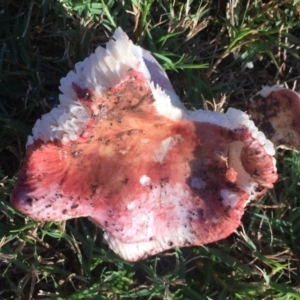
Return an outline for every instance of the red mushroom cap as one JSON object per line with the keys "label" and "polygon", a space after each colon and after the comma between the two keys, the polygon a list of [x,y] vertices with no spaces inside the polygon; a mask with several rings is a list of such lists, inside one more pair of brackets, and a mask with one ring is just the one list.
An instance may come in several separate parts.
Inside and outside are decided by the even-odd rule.
{"label": "red mushroom cap", "polygon": [[293,91],[278,85],[270,87],[266,86],[251,99],[248,101],[247,106],[248,113],[252,116],[254,122],[259,129],[264,132],[268,139],[272,141],[275,147],[279,147],[288,149],[292,149],[300,151],[300,120],[299,116],[300,112],[300,95]]}
{"label": "red mushroom cap", "polygon": [[98,48],[94,54],[76,66],[76,72],[71,72],[62,80],[60,105],[38,120],[28,141],[28,147],[20,173],[11,197],[12,204],[19,210],[34,219],[42,221],[58,221],[86,215],[105,230],[104,236],[111,248],[126,260],[135,261],[174,247],[200,245],[216,241],[226,237],[238,227],[247,202],[263,195],[267,189],[271,188],[277,177],[273,156],[274,147],[257,128],[245,113],[231,108],[225,114],[201,110],[192,112],[184,109],[165,74],[154,59],[132,43],[121,30],[117,29],[114,35],[115,40],[108,43],[106,50]]}

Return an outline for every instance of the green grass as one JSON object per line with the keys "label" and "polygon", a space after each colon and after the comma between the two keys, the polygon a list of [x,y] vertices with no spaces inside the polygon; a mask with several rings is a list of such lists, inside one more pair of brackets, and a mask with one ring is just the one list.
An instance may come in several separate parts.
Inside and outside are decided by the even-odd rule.
{"label": "green grass", "polygon": [[[83,59],[99,45],[104,45],[116,27],[121,26],[134,42],[151,51],[167,71],[176,91],[189,109],[207,108],[222,111],[231,106],[243,109],[246,99],[260,89],[262,85],[280,83],[300,91],[300,1],[266,1],[197,1],[179,0],[169,1],[147,0],[115,1],[63,0],[59,1],[5,0],[0,12],[0,241],[0,299],[279,299],[300,299],[300,153],[284,151],[277,155],[279,179],[274,188],[259,202],[253,202],[247,207],[241,227],[227,239],[202,247],[176,249],[134,264],[125,262],[114,254],[103,242],[101,231],[85,218],[61,223],[38,223],[24,217],[10,206],[9,197],[24,155],[26,139],[36,119],[58,103],[58,82],[78,61]],[[248,62],[255,64],[253,70],[246,67]]]}

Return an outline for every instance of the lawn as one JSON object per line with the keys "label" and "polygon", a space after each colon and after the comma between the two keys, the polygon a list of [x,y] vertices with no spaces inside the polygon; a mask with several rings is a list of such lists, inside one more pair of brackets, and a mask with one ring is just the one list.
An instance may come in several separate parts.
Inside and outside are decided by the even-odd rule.
{"label": "lawn", "polygon": [[297,151],[278,150],[276,156],[279,179],[273,188],[259,201],[251,202],[247,207],[240,227],[225,240],[200,247],[183,248],[165,252],[136,263],[125,262],[111,251],[103,241],[102,230],[85,218],[59,222],[36,222],[23,215],[10,206],[9,197],[24,157],[26,140],[36,120],[58,104],[59,82],[75,65],[93,52],[98,45],[104,46],[119,25],[135,43],[150,51],[166,71],[177,93],[186,107],[192,110],[201,108],[223,112],[229,107],[245,110],[246,101],[265,85],[281,84],[300,93],[300,0],[279,0],[261,1],[257,0],[199,1],[180,0],[166,1],[152,0],[110,1],[70,0],[22,0],[3,0],[0,12],[0,217],[0,299],[192,299],[300,299],[300,155]]}

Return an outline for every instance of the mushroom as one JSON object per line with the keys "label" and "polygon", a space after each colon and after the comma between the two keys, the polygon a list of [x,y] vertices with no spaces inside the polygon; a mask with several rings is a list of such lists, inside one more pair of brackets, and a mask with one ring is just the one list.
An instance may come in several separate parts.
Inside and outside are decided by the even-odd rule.
{"label": "mushroom", "polygon": [[300,105],[300,95],[293,91],[285,88],[279,84],[271,87],[266,86],[247,102],[247,112],[251,115],[254,122],[259,129],[264,132],[268,139],[272,141],[275,147],[278,147],[288,149],[292,149],[300,151],[300,121],[299,117]]}
{"label": "mushroom", "polygon": [[94,53],[83,61],[75,65],[75,71],[71,71],[61,81],[60,104],[38,120],[33,129],[33,136],[28,138],[26,155],[11,197],[12,206],[37,221],[58,221],[78,217],[88,217],[104,230],[104,237],[111,249],[128,261],[137,261],[171,248],[207,244],[227,237],[238,227],[246,205],[250,200],[262,197],[277,179],[273,145],[255,126],[246,113],[230,108],[225,114],[203,110],[189,111],[183,107],[164,72],[152,56],[146,51],[132,43],[121,29],[117,29],[105,49],[98,47]]}

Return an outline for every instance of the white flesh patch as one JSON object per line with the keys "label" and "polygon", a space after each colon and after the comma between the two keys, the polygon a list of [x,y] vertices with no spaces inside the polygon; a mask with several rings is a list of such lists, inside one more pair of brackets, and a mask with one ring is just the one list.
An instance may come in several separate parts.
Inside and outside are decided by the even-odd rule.
{"label": "white flesh patch", "polygon": [[151,184],[151,180],[150,177],[146,176],[148,175],[145,175],[141,176],[141,177],[139,181],[141,184],[141,185],[145,186],[149,186]]}
{"label": "white flesh patch", "polygon": [[154,160],[156,162],[163,163],[167,157],[168,154],[171,149],[180,141],[181,137],[182,136],[177,136],[179,137],[169,137],[162,141],[159,148],[155,151]]}
{"label": "white flesh patch", "polygon": [[263,97],[267,97],[271,92],[276,91],[283,89],[284,89],[284,86],[282,85],[276,85],[272,86],[263,86],[261,91],[260,91],[255,95],[261,95]]}
{"label": "white flesh patch", "polygon": [[240,199],[239,195],[228,190],[222,189],[220,192],[220,194],[223,200],[222,199],[222,204],[226,207],[230,206],[228,207],[234,208],[239,201]]}
{"label": "white flesh patch", "polygon": [[127,154],[129,152],[130,148],[130,147],[125,148],[127,149],[120,149],[119,152],[120,153],[123,155]]}
{"label": "white flesh patch", "polygon": [[129,202],[127,205],[127,209],[130,210],[130,211],[135,209],[136,208],[136,204],[135,201],[131,201],[133,202]]}

